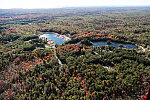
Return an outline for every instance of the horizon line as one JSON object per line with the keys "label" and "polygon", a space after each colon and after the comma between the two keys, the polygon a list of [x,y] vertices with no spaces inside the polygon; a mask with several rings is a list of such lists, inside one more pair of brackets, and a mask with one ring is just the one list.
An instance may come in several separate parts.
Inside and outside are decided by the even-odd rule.
{"label": "horizon line", "polygon": [[150,5],[127,5],[125,6],[79,6],[65,7],[60,7],[46,8],[0,8],[1,9],[5,9],[3,10],[11,9],[9,10],[14,9],[57,9],[70,8],[92,8],[97,7],[101,8],[102,7],[107,7],[105,8],[110,7],[114,7],[112,8],[117,7],[115,8],[120,7],[135,7],[133,8],[140,7],[150,7]]}

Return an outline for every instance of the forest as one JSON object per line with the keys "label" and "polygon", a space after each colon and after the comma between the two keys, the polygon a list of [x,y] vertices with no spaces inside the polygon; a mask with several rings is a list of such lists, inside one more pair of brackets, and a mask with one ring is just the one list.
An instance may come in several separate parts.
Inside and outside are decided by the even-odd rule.
{"label": "forest", "polygon": [[[79,8],[66,8],[44,9],[0,9],[0,100],[81,100],[122,100],[150,100],[150,7],[81,7]],[[52,32],[67,36],[71,39],[61,44],[57,44],[53,47],[48,46],[50,45],[47,38],[39,38],[39,36],[47,32]],[[122,48],[123,44],[127,44],[129,43],[135,45],[138,49],[132,49]],[[103,46],[93,46],[92,43],[101,41],[107,41],[107,45]],[[109,46],[113,42],[120,43],[119,47]]]}

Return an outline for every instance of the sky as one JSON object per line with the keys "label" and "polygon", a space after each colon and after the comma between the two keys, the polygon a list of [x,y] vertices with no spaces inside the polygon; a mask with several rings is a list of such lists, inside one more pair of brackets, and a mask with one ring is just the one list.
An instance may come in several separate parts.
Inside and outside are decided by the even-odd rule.
{"label": "sky", "polygon": [[0,8],[4,9],[17,8],[31,9],[38,8],[54,8],[71,7],[85,7],[102,6],[150,6],[150,0],[0,0]]}

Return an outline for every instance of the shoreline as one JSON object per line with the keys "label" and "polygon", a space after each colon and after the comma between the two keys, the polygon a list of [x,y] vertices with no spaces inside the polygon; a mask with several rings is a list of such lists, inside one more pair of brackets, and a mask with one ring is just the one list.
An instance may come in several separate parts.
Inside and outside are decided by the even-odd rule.
{"label": "shoreline", "polygon": [[55,37],[62,39],[64,39],[68,41],[69,40],[71,40],[71,38],[66,36],[67,35],[61,35],[57,33],[53,33],[57,35]]}
{"label": "shoreline", "polygon": [[62,39],[64,39],[68,41],[69,40],[71,40],[71,38],[65,35],[63,35],[53,32],[44,32],[38,36],[45,34],[56,34],[55,38],[56,37]]}
{"label": "shoreline", "polygon": [[49,46],[44,46],[50,48],[55,48],[56,43],[52,40],[50,38],[49,40],[48,38],[47,43]]}
{"label": "shoreline", "polygon": [[[56,37],[60,39],[63,39],[69,41],[67,40],[71,40],[71,38],[66,36],[67,35],[61,35],[57,33],[53,32],[44,32],[38,36],[40,37],[38,38],[43,38],[39,36],[42,36],[40,35],[49,34],[55,34],[54,38],[55,37]],[[48,46],[44,46],[50,48],[55,48],[56,43],[51,39],[47,39],[47,42]]]}

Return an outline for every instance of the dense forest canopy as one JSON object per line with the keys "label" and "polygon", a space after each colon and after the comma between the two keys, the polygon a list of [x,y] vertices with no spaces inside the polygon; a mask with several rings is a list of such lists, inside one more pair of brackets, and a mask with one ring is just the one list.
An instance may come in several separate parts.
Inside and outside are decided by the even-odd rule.
{"label": "dense forest canopy", "polygon": [[[146,100],[150,99],[150,26],[150,7],[82,7],[78,8],[68,8],[46,9],[0,9],[0,99],[5,100],[9,99],[14,100],[31,100],[52,100],[57,99],[66,100],[71,99],[75,100],[84,99],[100,100],[117,99],[146,99]],[[71,39],[59,45],[51,42],[46,38],[39,38],[40,35],[46,32],[53,32],[71,38]],[[107,46],[92,46],[92,42],[98,42],[101,41],[107,41]],[[122,48],[124,43],[126,44],[129,43],[137,46],[137,49],[130,49]],[[113,42],[121,43],[117,49],[109,45]]]}

